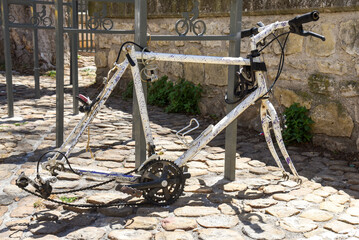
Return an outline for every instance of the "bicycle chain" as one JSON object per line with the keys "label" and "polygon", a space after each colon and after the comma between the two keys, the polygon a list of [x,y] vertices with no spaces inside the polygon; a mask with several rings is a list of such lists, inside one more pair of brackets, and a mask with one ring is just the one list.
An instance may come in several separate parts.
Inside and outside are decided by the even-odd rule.
{"label": "bicycle chain", "polygon": [[115,203],[97,204],[76,204],[68,203],[56,200],[49,198],[45,198],[41,195],[35,192],[33,192],[25,188],[21,188],[25,191],[33,195],[51,202],[61,205],[78,208],[98,208],[115,207],[113,206],[120,207],[127,207],[125,206],[133,207],[137,207],[145,204],[145,202],[135,203]]}
{"label": "bicycle chain", "polygon": [[[118,203],[96,204],[77,204],[67,203],[65,202],[43,197],[42,195],[35,192],[29,191],[31,190],[26,189],[26,187],[18,187],[29,193],[40,198],[44,199],[57,204],[71,207],[80,208],[102,208],[115,206],[120,207],[120,206],[124,207],[126,206],[135,207],[146,204],[144,203],[146,202],[136,203]],[[101,186],[107,184],[116,180],[117,179],[110,179],[110,180],[86,187],[67,191],[56,192],[50,193],[53,194],[65,194],[72,193],[89,190],[93,189],[93,188]],[[136,170],[133,170],[125,174],[129,174],[135,171]]]}

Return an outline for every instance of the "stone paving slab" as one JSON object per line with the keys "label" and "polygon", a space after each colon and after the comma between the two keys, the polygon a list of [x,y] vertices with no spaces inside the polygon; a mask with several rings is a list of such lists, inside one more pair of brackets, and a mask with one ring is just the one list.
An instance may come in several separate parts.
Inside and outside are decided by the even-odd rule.
{"label": "stone paving slab", "polygon": [[[176,203],[166,207],[149,206],[136,208],[111,208],[95,210],[84,210],[60,206],[30,195],[15,187],[15,180],[23,170],[29,175],[36,175],[36,161],[42,154],[55,146],[55,80],[49,77],[41,77],[42,96],[39,100],[31,98],[33,91],[33,78],[29,76],[14,76],[15,102],[16,119],[1,118],[0,125],[0,239],[140,239],[201,239],[206,240],[217,239],[359,239],[359,192],[358,169],[343,159],[335,157],[329,153],[289,146],[289,151],[304,182],[299,186],[291,180],[285,181],[281,179],[280,172],[265,145],[265,140],[254,132],[240,129],[236,170],[236,181],[231,182],[223,179],[224,153],[224,138],[221,134],[187,164],[193,177],[187,180],[184,193]],[[91,154],[85,151],[88,139],[86,133],[81,139],[70,158],[70,162],[78,166],[114,171],[126,172],[134,168],[134,143],[131,139],[131,128],[132,120],[130,102],[125,102],[112,96],[90,128],[90,145],[96,160],[91,159]],[[163,153],[162,158],[175,159],[186,150],[176,138],[173,130],[178,130],[189,121],[190,117],[178,114],[167,114],[155,107],[149,106],[149,113],[157,146]],[[125,194],[114,191],[115,184],[90,191],[64,196],[77,198],[75,203],[97,202],[108,202],[126,198]],[[93,178],[81,179],[70,174],[60,174],[57,187],[63,189],[74,188],[96,183],[99,179]],[[71,86],[66,84],[65,97],[65,131],[67,135],[82,116],[72,115],[72,105]],[[7,116],[4,73],[0,77],[0,116]],[[80,82],[80,92],[94,97],[98,90],[87,86],[94,80],[84,75]],[[197,130],[192,137],[196,138]]]}

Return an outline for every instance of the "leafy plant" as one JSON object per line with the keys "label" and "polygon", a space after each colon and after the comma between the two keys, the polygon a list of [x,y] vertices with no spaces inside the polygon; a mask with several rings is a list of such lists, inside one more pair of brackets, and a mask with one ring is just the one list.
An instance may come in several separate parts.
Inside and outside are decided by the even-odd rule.
{"label": "leafy plant", "polygon": [[151,83],[148,89],[148,103],[152,105],[155,105],[160,107],[164,107],[169,105],[170,103],[169,96],[170,94],[174,89],[173,83],[170,81],[168,81],[168,76],[163,76],[158,80],[154,82]]}
{"label": "leafy plant", "polygon": [[55,78],[56,76],[56,71],[55,70],[51,70],[47,72],[46,73],[47,76]]}
{"label": "leafy plant", "polygon": [[133,81],[130,81],[127,86],[125,90],[122,94],[122,96],[125,100],[133,98]]}
{"label": "leafy plant", "polygon": [[21,126],[27,124],[27,122],[22,122],[18,123],[14,123],[15,126]]}
{"label": "leafy plant", "polygon": [[77,197],[70,197],[62,196],[58,198],[63,202],[67,203],[71,203],[77,200]]}
{"label": "leafy plant", "polygon": [[89,75],[95,76],[96,75],[94,70],[89,68],[88,68],[81,70],[81,74],[85,76],[91,76]]}
{"label": "leafy plant", "polygon": [[198,104],[201,97],[201,94],[203,91],[202,87],[198,83],[198,86],[184,79],[179,79],[179,82],[176,83],[173,88],[169,95],[169,99],[170,105],[165,108],[165,112],[181,112],[193,114],[199,114],[200,110]]}
{"label": "leafy plant", "polygon": [[[184,79],[179,79],[175,84],[171,81],[169,81],[167,76],[163,76],[158,80],[149,84],[148,93],[148,103],[155,106],[164,107],[166,112],[179,113],[179,112],[193,114],[199,114],[200,112],[198,104],[201,97],[201,93],[203,92],[201,85],[196,85]],[[123,99],[133,98],[133,82],[131,81],[122,95]]]}
{"label": "leafy plant", "polygon": [[304,107],[299,105],[299,103],[294,103],[284,111],[285,119],[285,123],[286,127],[283,132],[283,138],[286,144],[301,143],[312,141],[311,140],[313,136],[311,133],[311,127],[314,122],[308,115],[309,110]]}

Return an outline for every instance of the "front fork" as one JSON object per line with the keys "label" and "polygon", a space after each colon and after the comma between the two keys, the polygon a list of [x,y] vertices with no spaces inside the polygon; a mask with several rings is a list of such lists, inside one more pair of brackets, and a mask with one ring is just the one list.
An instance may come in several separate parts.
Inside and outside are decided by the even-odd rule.
{"label": "front fork", "polygon": [[284,142],[282,137],[280,124],[278,116],[272,104],[268,99],[263,99],[260,110],[261,117],[261,121],[264,135],[269,149],[278,166],[278,167],[282,169],[284,178],[289,178],[289,177],[285,170],[275,149],[270,132],[270,123],[272,123],[272,128],[279,148],[291,171],[295,177],[297,182],[301,183],[301,180],[285,147]]}

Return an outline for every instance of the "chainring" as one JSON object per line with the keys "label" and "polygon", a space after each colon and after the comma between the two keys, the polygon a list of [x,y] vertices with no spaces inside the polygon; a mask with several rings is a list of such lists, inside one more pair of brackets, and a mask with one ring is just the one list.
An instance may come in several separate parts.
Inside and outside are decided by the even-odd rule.
{"label": "chainring", "polygon": [[143,191],[143,197],[149,202],[156,205],[162,206],[169,205],[175,202],[183,192],[185,183],[185,179],[183,176],[183,171],[174,162],[167,160],[154,160],[147,163],[143,168],[142,174],[140,181],[142,183],[149,182],[157,180],[166,180],[168,184],[165,186],[158,187],[145,189]]}

